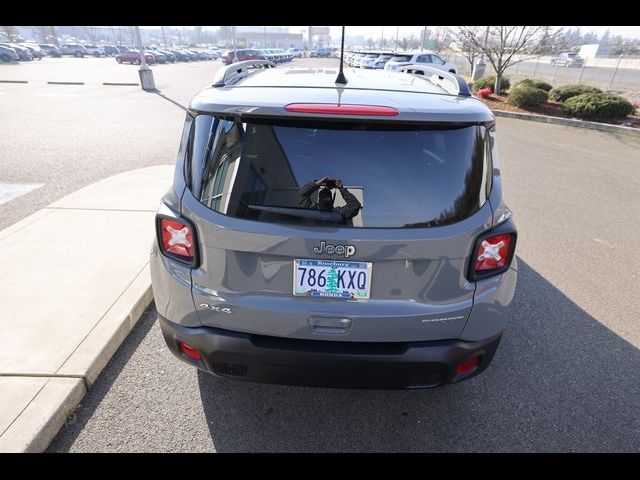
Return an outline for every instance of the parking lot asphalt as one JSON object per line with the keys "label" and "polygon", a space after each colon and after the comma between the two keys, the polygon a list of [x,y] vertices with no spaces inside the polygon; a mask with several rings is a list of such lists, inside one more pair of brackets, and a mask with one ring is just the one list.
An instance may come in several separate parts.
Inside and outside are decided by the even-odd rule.
{"label": "parking lot asphalt", "polygon": [[[221,61],[203,61],[152,66],[158,93],[143,92],[139,86],[101,85],[105,82],[135,83],[139,81],[137,65],[117,64],[113,58],[44,58],[39,62],[0,64],[0,80],[26,80],[26,84],[0,83],[0,99],[3,109],[3,139],[0,151],[0,201],[7,191],[25,190],[25,194],[5,203],[0,202],[0,230],[8,226],[67,194],[93,182],[124,171],[153,165],[174,163],[186,107],[195,93],[209,86],[216,72],[222,65]],[[312,62],[336,65],[337,59],[300,59],[290,63],[304,65]],[[84,82],[84,85],[47,84],[48,81]],[[25,184],[39,186],[32,189],[21,187]]]}
{"label": "parking lot asphalt", "polygon": [[[165,347],[152,306],[113,358],[51,445],[49,451],[629,451],[640,452],[640,354],[639,302],[636,287],[640,262],[636,247],[640,232],[640,141],[632,138],[587,130],[498,118],[499,146],[506,201],[514,212],[519,231],[518,247],[519,281],[508,327],[493,364],[480,377],[438,390],[404,391],[335,390],[252,384],[216,378],[177,361]],[[159,66],[156,82],[165,98],[132,87],[70,86],[0,85],[0,97],[10,105],[9,138],[16,139],[1,151],[0,182],[46,184],[0,206],[1,220],[37,206],[38,196],[49,195],[45,203],[94,179],[120,171],[174,160],[186,102],[194,92],[209,82],[219,61],[190,64]],[[336,64],[336,60],[303,59],[304,64]],[[161,82],[160,67],[177,68]]]}

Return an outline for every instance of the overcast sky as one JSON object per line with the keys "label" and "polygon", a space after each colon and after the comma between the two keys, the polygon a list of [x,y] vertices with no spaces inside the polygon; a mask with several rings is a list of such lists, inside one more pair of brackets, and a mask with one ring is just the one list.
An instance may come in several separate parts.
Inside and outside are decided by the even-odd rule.
{"label": "overcast sky", "polygon": [[[346,26],[346,35],[362,35],[366,38],[380,38],[384,31],[384,36],[390,38],[395,37],[397,28],[399,31],[399,37],[408,36],[413,33],[415,36],[419,36],[423,26]],[[600,36],[608,29],[612,36],[619,35],[625,37],[640,38],[640,26],[580,26],[582,33],[587,33],[591,31]],[[290,33],[301,33],[304,31],[306,37],[308,26],[289,26]],[[341,34],[341,27],[337,26],[331,26],[331,36],[335,38],[339,38]],[[218,29],[220,27],[216,26],[214,27],[203,27],[208,30]],[[160,28],[158,27],[147,27],[150,28]],[[182,28],[180,27],[171,27],[174,28]],[[564,27],[567,28],[575,28],[573,27]]]}

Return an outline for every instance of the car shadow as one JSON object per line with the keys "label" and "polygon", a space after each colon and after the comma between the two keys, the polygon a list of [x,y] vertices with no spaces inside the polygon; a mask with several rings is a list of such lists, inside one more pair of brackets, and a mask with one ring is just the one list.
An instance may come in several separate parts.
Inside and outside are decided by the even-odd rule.
{"label": "car shadow", "polygon": [[218,452],[267,451],[290,452],[373,451],[640,451],[640,351],[589,315],[519,257],[519,279],[507,329],[492,365],[482,374],[468,381],[434,390],[404,391],[341,390],[253,384],[220,378],[198,371],[198,380],[203,407],[213,444]]}
{"label": "car shadow", "polygon": [[153,326],[156,320],[155,302],[153,300],[143,313],[129,335],[120,346],[107,365],[101,372],[99,377],[90,388],[88,395],[83,398],[80,403],[66,420],[64,425],[48,447],[46,452],[69,452],[74,442],[90,420],[97,407],[110,390],[113,384],[136,351]]}

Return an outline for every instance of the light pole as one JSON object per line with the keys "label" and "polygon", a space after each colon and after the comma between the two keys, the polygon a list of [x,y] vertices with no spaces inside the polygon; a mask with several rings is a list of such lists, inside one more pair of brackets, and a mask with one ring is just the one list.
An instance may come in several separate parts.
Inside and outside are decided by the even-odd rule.
{"label": "light pole", "polygon": [[141,84],[143,90],[156,90],[153,74],[152,70],[147,66],[145,59],[144,50],[140,34],[139,27],[135,25],[135,31],[138,49],[139,49],[140,59],[141,67],[140,65],[139,73]]}
{"label": "light pole", "polygon": [[425,42],[426,38],[427,26],[424,26],[424,28],[422,38],[421,47],[421,51],[425,49]]}
{"label": "light pole", "polygon": [[232,42],[234,54],[234,57],[232,63],[237,63],[238,61],[236,45],[235,28],[235,26],[232,26]]}

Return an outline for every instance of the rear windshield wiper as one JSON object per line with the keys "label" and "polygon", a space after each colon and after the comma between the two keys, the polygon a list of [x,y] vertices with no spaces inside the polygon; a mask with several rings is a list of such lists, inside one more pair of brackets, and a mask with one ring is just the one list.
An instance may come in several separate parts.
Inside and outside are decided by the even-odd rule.
{"label": "rear windshield wiper", "polygon": [[335,223],[342,223],[344,219],[343,215],[337,212],[320,210],[288,207],[277,207],[258,205],[249,205],[249,208],[256,210],[285,215],[306,218]]}

